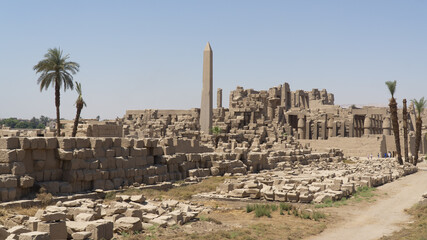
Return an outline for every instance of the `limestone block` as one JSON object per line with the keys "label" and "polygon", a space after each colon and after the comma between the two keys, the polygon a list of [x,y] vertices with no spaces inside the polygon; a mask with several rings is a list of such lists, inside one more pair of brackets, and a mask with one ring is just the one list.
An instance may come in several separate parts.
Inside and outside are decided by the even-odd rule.
{"label": "limestone block", "polygon": [[21,178],[20,176],[19,182],[20,184],[18,185],[22,188],[29,188],[33,186],[34,184],[35,179],[33,177],[29,176],[22,176]]}
{"label": "limestone block", "polygon": [[72,185],[71,184],[67,182],[64,182],[60,184],[59,188],[59,192],[62,193],[72,193],[73,191]]}
{"label": "limestone block", "polygon": [[14,234],[19,236],[21,234],[25,233],[30,232],[30,230],[23,226],[15,226],[11,228],[6,231],[10,234]]}
{"label": "limestone block", "polygon": [[85,231],[85,230],[88,225],[88,223],[86,222],[68,221],[66,221],[67,232],[70,234],[74,233],[75,232],[80,232]]}
{"label": "limestone block", "polygon": [[110,138],[107,137],[103,139],[103,145],[104,149],[108,149],[112,147],[113,147],[113,140],[114,139]]}
{"label": "limestone block", "polygon": [[143,148],[145,147],[145,143],[143,139],[137,139],[139,140],[135,140],[134,143],[134,147],[137,148]]}
{"label": "limestone block", "polygon": [[11,174],[11,164],[7,163],[0,163],[0,174]]}
{"label": "limestone block", "polygon": [[76,148],[80,149],[83,148],[91,148],[91,142],[89,138],[77,138],[75,139],[76,143]]}
{"label": "limestone block", "polygon": [[74,150],[72,149],[76,148],[76,142],[75,138],[58,138],[58,143],[60,148],[66,150]]}
{"label": "limestone block", "polygon": [[86,231],[91,232],[91,239],[97,240],[106,239],[112,239],[113,237],[113,222],[104,220],[99,220],[92,222],[87,226]]}
{"label": "limestone block", "polygon": [[142,219],[143,212],[141,211],[143,210],[137,209],[127,209],[125,213],[125,216],[128,217],[135,217],[141,219]]}
{"label": "limestone block", "polygon": [[130,201],[138,203],[144,203],[146,199],[145,199],[144,195],[134,195],[130,197]]}
{"label": "limestone block", "polygon": [[58,146],[58,142],[57,138],[46,138],[46,149],[56,149]]}
{"label": "limestone block", "polygon": [[95,215],[92,213],[80,213],[74,217],[74,220],[78,222],[82,222],[93,221],[95,219]]}
{"label": "limestone block", "polygon": [[121,145],[121,147],[126,148],[132,148],[134,145],[134,139],[124,138],[122,138]]}
{"label": "limestone block", "polygon": [[73,151],[69,151],[62,149],[58,149],[58,153],[59,159],[67,161],[71,161],[73,158]]}
{"label": "limestone block", "polygon": [[291,191],[287,193],[287,200],[291,202],[295,202],[295,203],[299,201],[299,192],[295,191]]}
{"label": "limestone block", "polygon": [[19,236],[19,240],[50,240],[50,238],[49,233],[45,232],[33,231],[34,232],[29,232],[20,234]]}
{"label": "limestone block", "polygon": [[148,223],[149,222],[154,219],[158,218],[160,216],[158,215],[153,213],[149,213],[142,216],[143,221]]}
{"label": "limestone block", "polygon": [[161,147],[156,147],[152,148],[152,155],[155,156],[159,156],[163,155],[163,148]]}
{"label": "limestone block", "polygon": [[108,158],[117,156],[116,155],[116,151],[113,149],[107,149],[106,152],[106,157]]}
{"label": "limestone block", "polygon": [[73,239],[78,240],[82,240],[89,239],[91,237],[92,233],[90,232],[76,232],[71,234],[72,238]]}
{"label": "limestone block", "polygon": [[64,213],[60,212],[45,212],[39,216],[40,220],[48,222],[57,221],[65,220],[66,219],[66,215]]}
{"label": "limestone block", "polygon": [[0,187],[5,188],[14,188],[18,186],[18,180],[16,176],[10,175],[0,175]]}
{"label": "limestone block", "polygon": [[17,161],[21,162],[24,161],[25,161],[26,157],[25,159],[26,155],[26,150],[20,149],[16,149]]}
{"label": "limestone block", "polygon": [[93,154],[95,158],[105,158],[106,156],[106,150],[105,152],[104,148],[100,147],[98,147],[93,150]]}
{"label": "limestone block", "polygon": [[12,174],[14,175],[21,176],[25,174],[25,172],[26,172],[24,163],[20,162],[15,162],[11,164],[12,169],[11,170]]}
{"label": "limestone block", "polygon": [[10,137],[6,138],[0,138],[0,149],[16,149],[20,148],[20,143],[19,138],[15,137]]}
{"label": "limestone block", "polygon": [[32,151],[32,156],[34,160],[39,160],[43,161],[47,160],[47,157],[46,150],[36,149]]}
{"label": "limestone block", "polygon": [[31,141],[27,138],[19,138],[19,142],[20,142],[21,149],[31,149]]}
{"label": "limestone block", "polygon": [[8,163],[17,161],[17,155],[15,150],[0,149],[0,162],[3,163]]}

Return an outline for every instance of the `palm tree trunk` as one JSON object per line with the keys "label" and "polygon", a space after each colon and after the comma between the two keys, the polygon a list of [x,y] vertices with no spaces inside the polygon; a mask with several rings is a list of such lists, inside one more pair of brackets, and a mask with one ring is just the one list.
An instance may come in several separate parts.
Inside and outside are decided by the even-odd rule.
{"label": "palm tree trunk", "polygon": [[75,137],[77,132],[78,124],[80,117],[81,111],[83,107],[82,105],[81,107],[79,103],[76,107],[77,107],[77,111],[76,116],[74,122],[73,130],[72,133],[72,137]]}
{"label": "palm tree trunk", "polygon": [[399,164],[402,165],[403,165],[402,157],[401,153],[400,136],[399,131],[399,127],[397,113],[397,105],[396,100],[392,97],[389,104],[391,115],[393,131],[394,136],[395,140],[396,150]]}
{"label": "palm tree trunk", "polygon": [[407,104],[406,99],[403,99],[403,122],[404,140],[404,150],[405,162],[409,162],[408,145],[408,119],[407,108]]}
{"label": "palm tree trunk", "polygon": [[60,120],[60,87],[57,80],[57,82],[55,84],[55,102],[56,108],[57,126],[57,136],[60,137],[60,127],[61,129]]}
{"label": "palm tree trunk", "polygon": [[418,116],[416,122],[416,128],[415,145],[415,152],[413,165],[417,165],[418,157],[418,152],[420,147],[421,139],[421,134],[422,120],[420,116]]}

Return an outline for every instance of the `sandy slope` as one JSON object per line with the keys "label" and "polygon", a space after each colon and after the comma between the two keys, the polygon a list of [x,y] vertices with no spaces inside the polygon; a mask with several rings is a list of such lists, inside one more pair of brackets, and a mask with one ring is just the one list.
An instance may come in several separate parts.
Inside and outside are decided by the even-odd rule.
{"label": "sandy slope", "polygon": [[311,240],[348,240],[359,239],[361,240],[376,239],[400,229],[403,225],[411,220],[408,214],[404,212],[404,208],[409,208],[415,204],[420,200],[423,193],[427,192],[427,166],[424,162],[419,165],[419,171],[415,174],[399,179],[396,181],[377,188],[380,196],[377,201],[362,208],[354,207],[346,208],[342,210],[338,209],[337,212],[338,216],[343,217],[343,221],[335,223],[335,226],[327,229],[319,235],[308,238]]}

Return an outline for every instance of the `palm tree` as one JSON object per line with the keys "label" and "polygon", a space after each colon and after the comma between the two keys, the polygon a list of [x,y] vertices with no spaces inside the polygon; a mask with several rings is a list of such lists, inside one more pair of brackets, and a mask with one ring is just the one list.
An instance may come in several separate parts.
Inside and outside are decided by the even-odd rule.
{"label": "palm tree", "polygon": [[212,133],[215,137],[214,142],[215,140],[215,148],[219,147],[218,146],[220,136],[222,129],[220,127],[216,126],[211,129]]}
{"label": "palm tree", "polygon": [[78,123],[80,118],[81,111],[83,107],[86,107],[86,104],[82,97],[81,83],[78,83],[76,80],[76,90],[79,95],[75,103],[75,105],[77,109],[76,117],[75,117],[73,129],[72,133],[72,137],[75,137],[77,132]]}
{"label": "palm tree", "polygon": [[44,59],[38,62],[33,68],[36,72],[41,74],[37,81],[40,86],[40,92],[44,89],[47,90],[49,86],[55,87],[55,100],[57,123],[57,135],[60,136],[60,90],[63,85],[65,91],[68,89],[73,89],[73,75],[79,71],[79,64],[75,62],[69,61],[68,62],[69,56],[68,54],[64,56],[62,50],[59,48],[52,49],[48,49],[48,52],[44,55]]}
{"label": "palm tree", "polygon": [[421,141],[421,131],[422,123],[421,114],[426,106],[427,102],[427,100],[423,99],[425,98],[423,97],[418,101],[415,99],[412,100],[413,104],[414,104],[418,114],[416,121],[416,125],[415,144],[415,154],[413,162],[414,165],[416,165],[418,160],[418,153]]}
{"label": "palm tree", "polygon": [[391,118],[392,122],[393,132],[395,140],[396,150],[398,158],[399,165],[403,165],[400,142],[399,127],[397,113],[397,104],[394,95],[396,88],[396,80],[394,81],[388,81],[385,83],[387,86],[390,92],[392,97],[391,97],[389,105],[390,109]]}
{"label": "palm tree", "polygon": [[409,162],[408,147],[408,118],[407,107],[407,103],[406,99],[403,99],[403,109],[402,113],[403,117],[403,122],[404,140],[404,150],[405,162]]}

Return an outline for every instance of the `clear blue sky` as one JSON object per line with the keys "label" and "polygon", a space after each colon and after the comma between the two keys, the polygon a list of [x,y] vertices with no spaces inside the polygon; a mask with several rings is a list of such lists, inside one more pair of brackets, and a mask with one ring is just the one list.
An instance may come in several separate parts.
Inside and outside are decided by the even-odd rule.
{"label": "clear blue sky", "polygon": [[[266,89],[289,81],[292,90],[303,89],[324,88],[335,94],[336,104],[386,104],[389,97],[384,81],[398,80],[396,96],[399,102],[405,97],[409,99],[427,96],[427,1],[370,1],[228,1],[48,1],[0,1],[0,86],[0,118],[10,117],[29,118],[33,116],[55,116],[54,94],[53,89],[40,93],[36,75],[32,68],[43,56],[49,48],[60,47],[82,66],[75,79],[82,83],[84,98],[89,106],[82,111],[83,118],[93,118],[99,115],[104,119],[122,117],[127,109],[187,109],[200,106],[200,99],[202,83],[202,54],[207,41],[211,43],[214,53],[214,89],[223,88],[224,105],[228,106],[229,92],[239,85],[245,88]],[[78,95],[73,91],[62,92],[61,112],[63,117],[71,120],[75,114],[74,101]]]}

